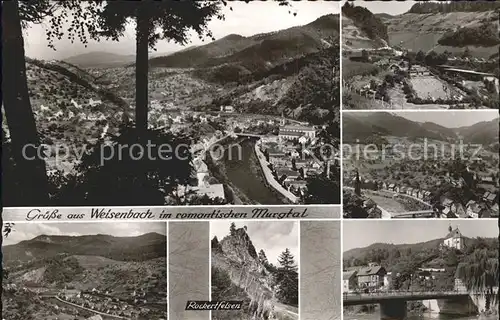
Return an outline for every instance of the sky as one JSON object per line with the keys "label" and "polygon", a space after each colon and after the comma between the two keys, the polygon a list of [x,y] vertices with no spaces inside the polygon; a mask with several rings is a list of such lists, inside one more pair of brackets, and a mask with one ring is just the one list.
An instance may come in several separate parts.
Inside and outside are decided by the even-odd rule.
{"label": "sky", "polygon": [[41,235],[57,235],[74,236],[102,234],[122,237],[133,236],[137,236],[148,233],[154,232],[165,235],[167,230],[166,223],[162,222],[133,222],[135,223],[119,222],[80,223],[75,222],[69,223],[31,223],[16,223],[12,232],[4,240],[3,245],[8,245],[15,244],[21,241],[30,240]]}
{"label": "sky", "polygon": [[399,112],[393,113],[413,121],[422,122],[432,122],[448,128],[455,128],[465,126],[469,126],[482,121],[490,121],[498,118],[498,110],[489,110],[473,111],[469,110],[457,111],[451,111],[448,110],[444,111],[416,112]]}
{"label": "sky", "polygon": [[353,2],[356,6],[360,6],[365,7],[375,14],[380,13],[386,13],[392,15],[397,15],[405,13],[411,8],[415,1],[363,1],[357,0]]}
{"label": "sky", "polygon": [[374,243],[411,244],[442,238],[448,233],[448,228],[450,225],[454,228],[458,227],[463,236],[471,238],[480,237],[498,237],[499,233],[499,228],[496,220],[473,220],[470,219],[466,220],[362,220],[353,221],[343,220],[343,250],[344,252],[354,248],[360,248],[368,246]]}
{"label": "sky", "polygon": [[[237,228],[241,228],[247,225],[247,232],[258,253],[263,248],[269,261],[275,265],[278,265],[277,258],[287,247],[295,258],[295,261],[298,265],[299,255],[298,247],[299,245],[298,240],[299,234],[297,222],[283,221],[234,221]],[[210,235],[211,239],[216,235],[220,242],[229,233],[231,221],[212,221],[210,224]]]}
{"label": "sky", "polygon": [[[332,1],[309,1],[293,2],[291,7],[284,7],[270,1],[256,1],[247,3],[237,1],[231,3],[232,11],[228,7],[224,7],[222,11],[226,18],[222,21],[216,19],[210,22],[208,26],[215,38],[219,39],[230,34],[238,34],[246,36],[285,29],[295,26],[307,24],[326,14],[340,13],[340,2]],[[74,45],[67,40],[55,41],[57,51],[48,48],[44,30],[49,24],[45,22],[40,25],[34,25],[24,31],[25,49],[27,57],[49,60],[54,59],[63,59],[74,55],[97,51],[106,51],[112,53],[128,55],[135,54],[134,25],[129,25],[123,38],[118,42],[108,41],[90,42],[87,48],[76,39]],[[169,53],[186,48],[172,42],[160,41],[157,45],[157,53]],[[186,47],[205,44],[192,32],[191,41]],[[207,39],[205,43],[211,42]],[[298,13],[294,17],[293,13]]]}

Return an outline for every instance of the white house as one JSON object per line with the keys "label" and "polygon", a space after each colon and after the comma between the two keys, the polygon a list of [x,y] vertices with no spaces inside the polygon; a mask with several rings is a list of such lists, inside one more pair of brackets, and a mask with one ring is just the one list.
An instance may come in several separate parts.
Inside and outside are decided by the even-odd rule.
{"label": "white house", "polygon": [[346,293],[351,292],[355,290],[357,286],[357,272],[355,271],[344,271],[343,274],[343,292]]}
{"label": "white house", "polygon": [[443,245],[450,248],[454,248],[458,250],[462,250],[464,247],[464,240],[459,229],[457,228],[448,233],[443,242]]}
{"label": "white house", "polygon": [[298,139],[302,137],[303,136],[310,139],[314,139],[316,135],[316,132],[314,127],[301,126],[294,125],[291,125],[287,126],[283,126],[279,128],[279,135],[280,139],[291,140]]}
{"label": "white house", "polygon": [[234,112],[234,107],[232,106],[221,106],[220,109],[221,112],[231,113]]}

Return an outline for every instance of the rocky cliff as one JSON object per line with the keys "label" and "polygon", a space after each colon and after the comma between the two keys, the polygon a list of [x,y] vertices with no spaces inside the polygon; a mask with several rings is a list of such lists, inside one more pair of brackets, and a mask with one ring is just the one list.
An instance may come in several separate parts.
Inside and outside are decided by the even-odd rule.
{"label": "rocky cliff", "polygon": [[[244,319],[286,319],[279,316],[279,304],[275,296],[275,288],[272,274],[263,264],[259,259],[254,246],[244,227],[234,231],[232,235],[227,236],[219,242],[215,238],[212,243],[212,267],[227,273],[233,285],[243,290],[250,301],[248,309],[248,318],[240,318]],[[233,297],[225,297],[230,300]]]}

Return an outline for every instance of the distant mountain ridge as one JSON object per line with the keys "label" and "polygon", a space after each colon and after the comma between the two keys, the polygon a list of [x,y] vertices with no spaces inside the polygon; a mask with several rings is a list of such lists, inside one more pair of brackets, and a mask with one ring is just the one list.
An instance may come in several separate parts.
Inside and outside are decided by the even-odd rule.
{"label": "distant mountain ridge", "polygon": [[275,65],[278,60],[284,60],[317,51],[325,46],[325,42],[338,37],[340,27],[338,14],[327,14],[306,25],[293,27],[287,29],[246,37],[236,34],[231,34],[208,44],[191,48],[165,56],[150,59],[151,66],[156,67],[188,68],[197,67],[212,67],[228,63],[251,64],[256,60],[260,63],[264,60]]}
{"label": "distant mountain ridge", "polygon": [[461,137],[465,143],[476,143],[486,145],[498,143],[499,123],[499,118],[488,121],[480,122],[470,126],[455,128],[447,128],[432,122],[419,123],[388,112],[371,112],[366,114],[360,113],[344,113],[343,118],[343,132],[345,141],[362,140],[375,135],[379,135],[386,136],[390,135],[402,137],[435,139],[443,141],[455,141]]}
{"label": "distant mountain ridge", "polygon": [[75,55],[61,60],[75,65],[79,67],[88,68],[113,67],[116,67],[125,65],[134,61],[136,55],[126,55],[118,54],[102,51],[97,51]]}
{"label": "distant mountain ridge", "polygon": [[[409,249],[414,252],[421,250],[434,249],[438,247],[444,241],[444,237],[436,239],[416,243],[406,244],[397,244],[377,242],[365,247],[355,248],[347,250],[343,252],[343,259],[348,260],[352,258],[358,258],[363,256],[369,253],[370,251],[380,249],[391,249],[395,248],[401,251]],[[469,242],[474,241],[474,238],[467,237],[463,237],[466,247]],[[499,240],[496,238],[483,238],[486,242],[490,241],[493,242]]]}
{"label": "distant mountain ridge", "polygon": [[[129,54],[127,55],[114,53],[103,51],[95,51],[91,52],[74,55],[60,60],[66,62],[72,64],[81,68],[103,68],[120,67],[128,65],[135,61],[135,54]],[[150,57],[155,57],[159,55],[165,55],[165,53],[153,52],[155,53],[150,53]]]}
{"label": "distant mountain ridge", "polygon": [[30,240],[25,240],[13,245],[3,246],[3,259],[6,264],[13,261],[28,261],[34,259],[41,259],[56,256],[60,254],[90,256],[100,256],[114,260],[125,261],[142,261],[166,256],[166,236],[156,233],[149,233],[134,237],[118,237],[107,235],[62,236],[46,235],[38,236]]}

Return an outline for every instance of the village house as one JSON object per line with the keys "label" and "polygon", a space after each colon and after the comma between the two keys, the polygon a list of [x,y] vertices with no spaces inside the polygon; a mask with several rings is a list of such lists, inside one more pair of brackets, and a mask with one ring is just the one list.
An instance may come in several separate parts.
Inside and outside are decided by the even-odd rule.
{"label": "village house", "polygon": [[392,272],[388,272],[384,277],[384,288],[389,289],[391,284]]}
{"label": "village house", "polygon": [[467,218],[467,215],[466,210],[462,204],[460,203],[453,203],[450,207],[450,211],[458,218]]}
{"label": "village house", "polygon": [[464,239],[458,227],[449,232],[443,241],[443,246],[451,248],[454,248],[458,250],[462,250],[464,247]]}
{"label": "village house", "polygon": [[296,180],[292,181],[286,181],[285,184],[289,191],[295,194],[305,193],[305,192],[307,189],[307,181],[303,180]]}
{"label": "village house", "polygon": [[283,168],[281,167],[276,169],[276,174],[278,178],[279,181],[283,180],[284,182],[288,181],[295,180],[299,177],[299,173],[296,171],[291,170],[287,168]]}
{"label": "village house", "polygon": [[496,203],[491,207],[491,216],[497,218],[498,218],[499,214],[499,205],[500,204]]}
{"label": "village house", "polygon": [[284,152],[280,151],[276,149],[267,149],[267,153],[269,158],[269,163],[273,165],[274,166],[287,166],[290,161]]}
{"label": "village house", "polygon": [[294,161],[296,169],[304,168],[309,166],[309,161],[301,159],[297,159]]}
{"label": "village house", "polygon": [[365,287],[374,289],[378,289],[384,286],[384,279],[387,273],[384,267],[374,264],[370,264],[369,266],[361,268],[357,270],[357,281],[359,285]]}
{"label": "village house", "polygon": [[234,111],[234,107],[232,106],[221,106],[220,109],[221,112],[229,113],[233,113]]}
{"label": "village house", "polygon": [[466,212],[468,217],[473,218],[479,218],[480,213],[482,209],[480,205],[476,201],[472,200],[470,200],[466,205]]}
{"label": "village house", "polygon": [[430,71],[425,67],[418,65],[413,65],[411,69],[409,71],[410,76],[428,76],[430,75]]}
{"label": "village house", "polygon": [[205,185],[206,178],[209,176],[209,171],[207,166],[204,161],[199,158],[197,158],[193,161],[195,172],[196,170],[196,176],[198,183],[198,187],[206,186]]}
{"label": "village house", "polygon": [[286,125],[288,126],[283,126],[279,128],[279,138],[283,140],[293,140],[297,139],[297,141],[300,137],[304,136],[308,139],[314,139],[316,136],[316,132],[314,127],[294,125]]}
{"label": "village house", "polygon": [[343,292],[346,293],[354,291],[357,287],[357,276],[356,278],[357,272],[355,271],[344,271],[343,274]]}
{"label": "village house", "polygon": [[483,199],[488,203],[492,205],[493,204],[498,202],[497,199],[497,194],[493,193],[487,192],[487,194],[483,195]]}
{"label": "village house", "polygon": [[300,153],[295,149],[294,149],[290,151],[290,156],[293,158],[298,158],[300,157]]}

